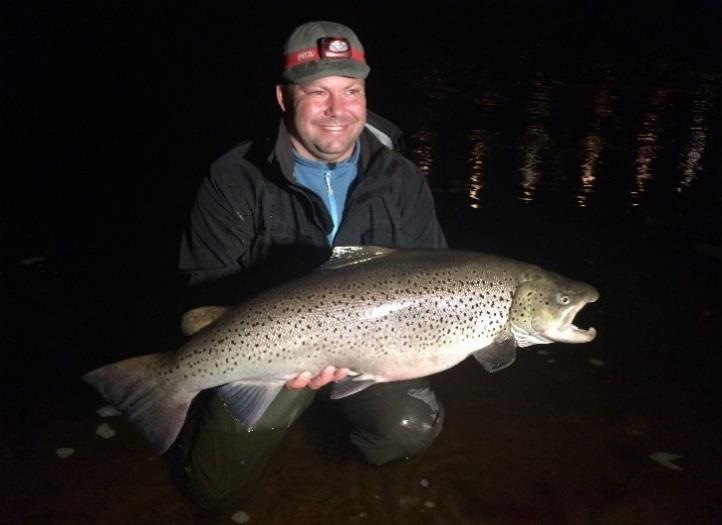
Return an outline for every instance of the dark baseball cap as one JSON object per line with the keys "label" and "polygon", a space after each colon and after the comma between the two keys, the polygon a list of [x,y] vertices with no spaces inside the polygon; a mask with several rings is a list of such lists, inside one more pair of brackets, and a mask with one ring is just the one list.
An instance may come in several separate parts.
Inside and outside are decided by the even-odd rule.
{"label": "dark baseball cap", "polygon": [[348,27],[338,23],[326,21],[312,21],[297,27],[291,34],[284,47],[284,67],[282,75],[282,79],[287,82],[299,84],[304,84],[326,76],[343,76],[366,79],[371,69],[365,62],[363,46],[354,32]]}

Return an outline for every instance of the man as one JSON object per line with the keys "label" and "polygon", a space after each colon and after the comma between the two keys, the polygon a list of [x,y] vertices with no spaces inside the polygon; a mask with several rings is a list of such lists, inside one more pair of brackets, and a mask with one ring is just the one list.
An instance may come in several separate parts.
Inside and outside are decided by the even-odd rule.
{"label": "man", "polygon": [[[431,194],[417,167],[391,148],[400,134],[390,123],[366,111],[365,80],[370,70],[360,41],[350,28],[334,22],[310,22],[295,29],[285,44],[285,66],[275,94],[283,116],[274,141],[244,141],[213,164],[210,175],[201,185],[181,246],[180,269],[189,276],[190,290],[207,302],[236,302],[242,290],[256,289],[314,267],[328,255],[331,246],[374,244],[404,248],[446,248],[446,242],[435,215]],[[187,485],[195,501],[203,508],[224,509],[244,497],[290,426],[312,401],[315,390],[330,382],[342,379],[348,371],[329,364],[325,370],[310,370],[289,381],[251,433],[229,414],[219,397],[211,392],[195,403],[175,447],[185,468]],[[378,385],[336,402],[352,427],[350,439],[367,461],[379,465],[417,453],[429,446],[441,429],[444,413],[426,379]]]}

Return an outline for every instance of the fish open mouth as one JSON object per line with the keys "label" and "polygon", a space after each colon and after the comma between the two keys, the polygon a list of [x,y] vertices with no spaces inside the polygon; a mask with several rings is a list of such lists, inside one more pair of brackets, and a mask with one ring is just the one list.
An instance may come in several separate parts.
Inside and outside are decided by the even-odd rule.
{"label": "fish open mouth", "polygon": [[558,342],[575,343],[581,343],[588,342],[594,339],[597,333],[595,328],[591,327],[584,329],[578,327],[573,322],[577,314],[585,305],[596,301],[598,297],[598,293],[585,300],[581,300],[575,305],[569,308],[562,316],[560,322],[556,327],[546,331],[545,335],[553,340]]}

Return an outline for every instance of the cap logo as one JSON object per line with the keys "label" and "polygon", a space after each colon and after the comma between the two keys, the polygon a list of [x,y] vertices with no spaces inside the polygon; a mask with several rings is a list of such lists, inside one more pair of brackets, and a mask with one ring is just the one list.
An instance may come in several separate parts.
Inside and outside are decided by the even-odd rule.
{"label": "cap logo", "polygon": [[286,55],[285,68],[286,69],[310,62],[320,60],[327,59],[338,60],[349,59],[363,63],[365,63],[364,53],[362,51],[352,48],[347,39],[342,37],[324,37],[317,40],[317,46],[314,48],[303,49]]}
{"label": "cap logo", "polygon": [[339,58],[343,59],[350,58],[351,54],[350,52],[351,48],[348,42],[345,38],[329,38],[328,37],[319,39],[319,48],[322,58]]}

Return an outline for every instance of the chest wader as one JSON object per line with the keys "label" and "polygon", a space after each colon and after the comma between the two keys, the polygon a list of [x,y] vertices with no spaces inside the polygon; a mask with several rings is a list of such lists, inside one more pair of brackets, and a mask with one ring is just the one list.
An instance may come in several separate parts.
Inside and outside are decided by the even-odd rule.
{"label": "chest wader", "polygon": [[[192,405],[183,428],[169,455],[173,474],[196,504],[209,516],[216,515],[221,517],[230,510],[238,510],[239,506],[250,497],[266,465],[294,422],[313,401],[316,392],[309,389],[289,390],[283,388],[252,432],[248,432],[231,414],[218,395],[213,390],[200,395]],[[327,403],[337,404],[339,411],[350,425],[350,440],[368,463],[379,465],[418,454],[429,446],[441,430],[444,412],[426,378],[378,384],[351,396]]]}

